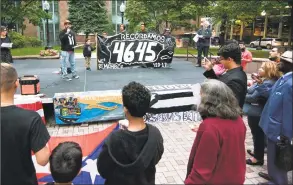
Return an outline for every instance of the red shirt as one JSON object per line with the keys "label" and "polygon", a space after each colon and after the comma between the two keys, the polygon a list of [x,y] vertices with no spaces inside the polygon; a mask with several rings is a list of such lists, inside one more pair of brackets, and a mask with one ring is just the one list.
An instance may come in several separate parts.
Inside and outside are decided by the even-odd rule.
{"label": "red shirt", "polygon": [[243,68],[244,71],[246,68],[247,63],[253,62],[252,61],[252,56],[251,52],[246,49],[244,50],[246,51],[242,52],[241,58],[242,56],[241,65]]}
{"label": "red shirt", "polygon": [[245,148],[245,142],[246,128],[241,117],[236,120],[226,120],[219,118],[206,118],[199,127],[190,155],[188,164],[187,177],[184,183],[187,184],[243,184],[245,180],[246,167]]}

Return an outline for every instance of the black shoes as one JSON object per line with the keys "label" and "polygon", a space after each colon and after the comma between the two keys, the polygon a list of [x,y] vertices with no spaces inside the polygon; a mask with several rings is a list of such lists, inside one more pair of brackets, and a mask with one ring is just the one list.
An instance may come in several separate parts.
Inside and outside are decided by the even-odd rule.
{"label": "black shoes", "polygon": [[258,165],[262,166],[264,163],[264,161],[251,162],[253,161],[251,159],[247,159],[246,162],[246,164],[254,166]]}
{"label": "black shoes", "polygon": [[259,172],[258,175],[263,178],[269,181],[271,181],[272,180],[268,174],[261,172]]}
{"label": "black shoes", "polygon": [[86,68],[86,70],[91,71],[91,68]]}

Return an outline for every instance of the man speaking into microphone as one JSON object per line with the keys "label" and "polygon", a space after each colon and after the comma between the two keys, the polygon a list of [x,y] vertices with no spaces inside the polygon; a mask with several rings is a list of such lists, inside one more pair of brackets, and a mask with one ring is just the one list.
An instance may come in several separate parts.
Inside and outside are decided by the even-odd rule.
{"label": "man speaking into microphone", "polygon": [[[72,79],[73,78],[78,79],[79,77],[76,73],[75,64],[76,66],[75,61],[74,48],[76,45],[75,33],[71,30],[71,22],[68,20],[67,19],[64,23],[64,25],[65,29],[60,32],[59,36],[61,44],[61,51],[60,56],[61,70],[62,78],[68,81],[71,81]],[[72,75],[72,78],[68,77],[67,68],[67,61],[69,61]]]}

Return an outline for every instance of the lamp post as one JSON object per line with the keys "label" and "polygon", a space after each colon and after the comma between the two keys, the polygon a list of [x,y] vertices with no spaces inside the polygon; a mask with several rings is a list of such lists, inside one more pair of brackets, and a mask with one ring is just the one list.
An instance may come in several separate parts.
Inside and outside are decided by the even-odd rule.
{"label": "lamp post", "polygon": [[[260,32],[259,42],[259,46],[255,49],[258,50],[262,50],[261,43],[262,35]],[[265,16],[266,14],[265,10],[264,12],[263,10],[261,13],[261,16]],[[264,25],[264,24],[262,21],[261,27],[261,31],[262,33],[262,28]]]}
{"label": "lamp post", "polygon": [[122,24],[124,24],[124,14],[126,7],[123,1],[121,5],[120,4],[120,9],[122,20]]}
{"label": "lamp post", "polygon": [[[53,49],[52,48],[49,44],[50,37],[49,36],[49,26],[48,17],[46,20],[46,30],[47,40],[47,44],[45,48],[45,50],[49,49]],[[46,13],[48,14],[50,7],[50,5],[48,1],[46,0],[45,0],[43,4],[43,7]]]}

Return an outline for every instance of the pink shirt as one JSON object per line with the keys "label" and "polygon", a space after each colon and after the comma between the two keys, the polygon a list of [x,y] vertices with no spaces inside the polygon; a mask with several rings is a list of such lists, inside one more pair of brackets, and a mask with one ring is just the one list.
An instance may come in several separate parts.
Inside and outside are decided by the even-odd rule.
{"label": "pink shirt", "polygon": [[252,62],[252,56],[251,52],[246,49],[243,53],[242,51],[242,56],[241,67],[242,65],[243,69],[246,69],[247,62],[248,63]]}
{"label": "pink shirt", "polygon": [[216,75],[219,76],[225,72],[227,70],[225,69],[223,64],[217,64],[213,66],[213,69]]}

